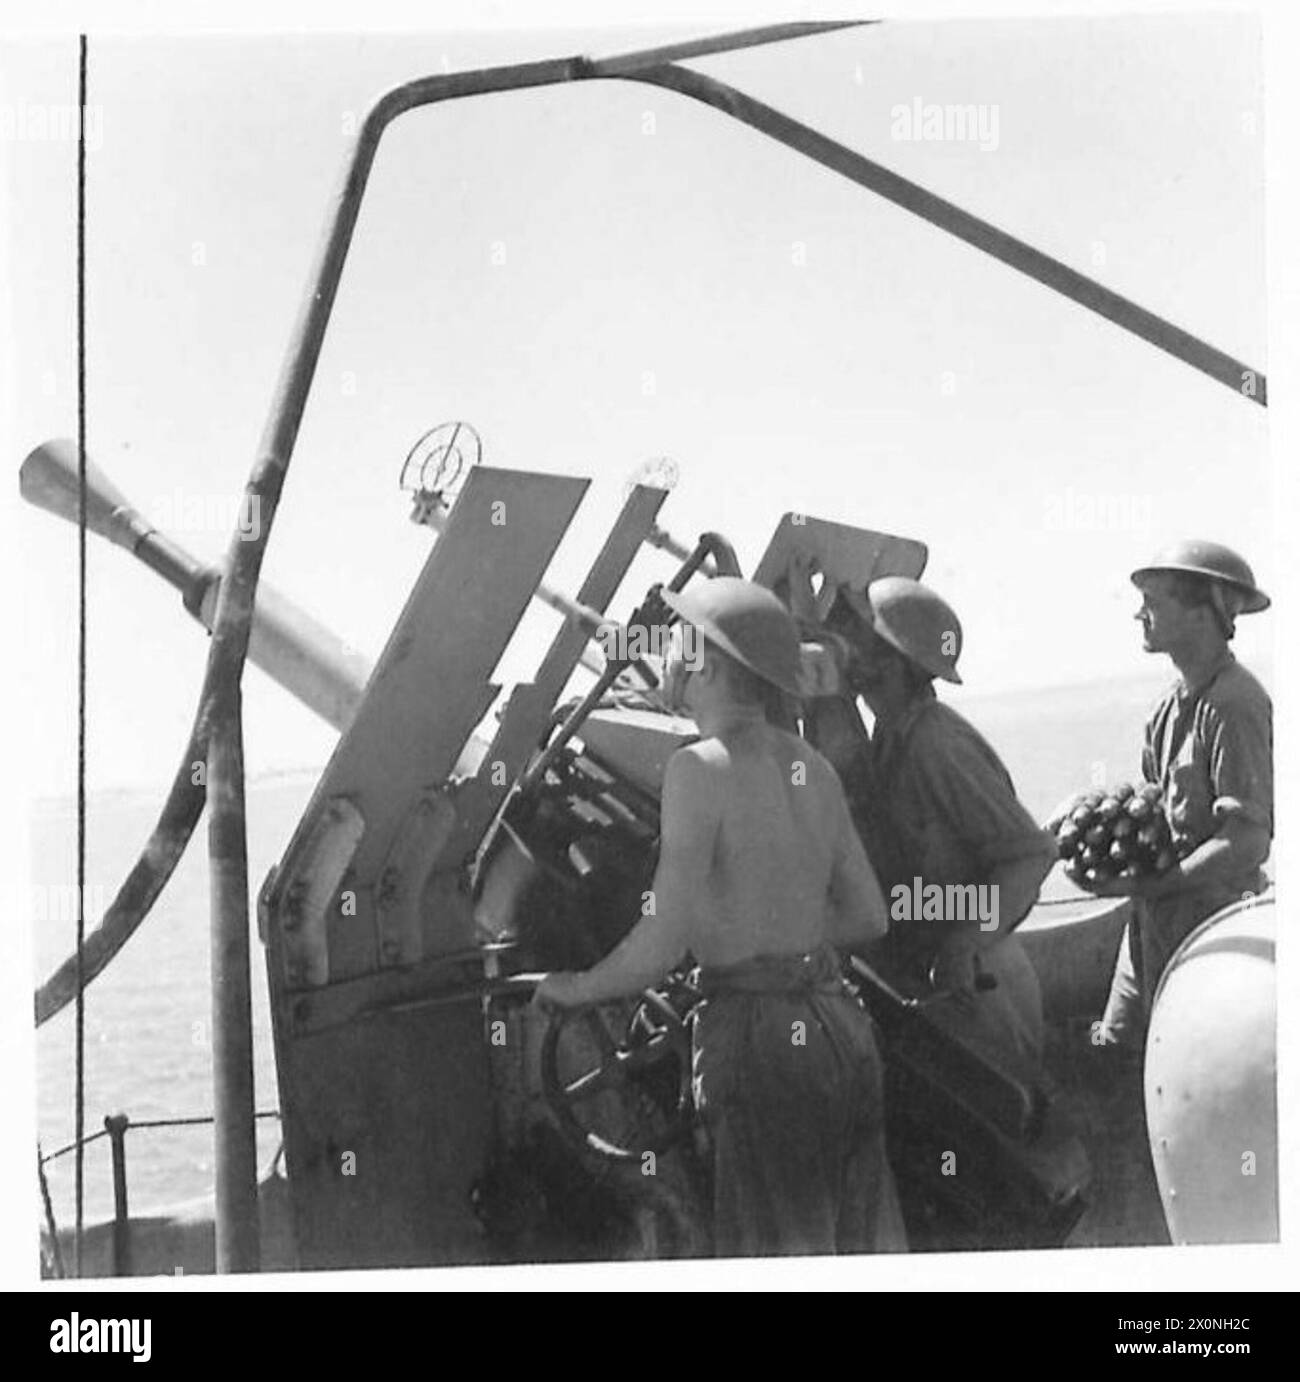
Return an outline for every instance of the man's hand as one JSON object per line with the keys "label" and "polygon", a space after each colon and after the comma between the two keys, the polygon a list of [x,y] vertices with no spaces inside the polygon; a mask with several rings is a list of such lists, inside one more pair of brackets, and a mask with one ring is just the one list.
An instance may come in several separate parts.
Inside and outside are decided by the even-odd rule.
{"label": "man's hand", "polygon": [[1132,897],[1138,895],[1139,879],[1126,879],[1118,877],[1111,877],[1098,880],[1092,883],[1079,885],[1092,895],[1099,897]]}
{"label": "man's hand", "polygon": [[1160,897],[1179,890],[1181,874],[1177,865],[1162,874],[1144,875],[1129,879],[1114,877],[1098,881],[1086,889],[1094,895],[1101,897],[1129,897],[1146,900]]}
{"label": "man's hand", "polygon": [[588,1005],[583,982],[585,976],[580,973],[556,971],[546,975],[536,989],[532,1001],[533,1006],[541,1009],[554,1008],[573,1008]]}
{"label": "man's hand", "polygon": [[1059,830],[1066,817],[1071,813],[1078,801],[1079,793],[1072,793],[1062,800],[1043,823],[1043,828],[1055,836]]}
{"label": "man's hand", "polygon": [[930,969],[930,981],[935,991],[950,993],[957,1002],[963,1006],[974,1002],[976,989],[975,982],[978,969],[978,942],[968,934],[962,932],[948,938],[940,948]]}

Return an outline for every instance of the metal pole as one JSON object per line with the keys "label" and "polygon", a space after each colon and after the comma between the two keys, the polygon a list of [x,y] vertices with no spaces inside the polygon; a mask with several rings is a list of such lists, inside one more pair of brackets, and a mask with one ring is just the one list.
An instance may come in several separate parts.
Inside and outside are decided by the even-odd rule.
{"label": "metal pole", "polygon": [[215,1228],[215,1268],[218,1273],[259,1271],[260,1259],[251,1006],[249,916],[240,694],[237,683],[216,694],[226,713],[217,715],[208,744],[210,893],[211,897],[211,983],[214,1092]]}
{"label": "metal pole", "polygon": [[[692,550],[659,525],[655,525],[645,540],[648,544],[665,551],[682,561],[689,559]],[[713,574],[707,565],[704,569],[709,574]]]}
{"label": "metal pole", "polygon": [[[541,780],[562,749],[571,739],[629,662],[610,659],[604,672],[582,700],[570,713],[559,730],[520,779],[516,791],[525,795]],[[740,567],[732,545],[718,534],[707,532],[702,535],[696,548],[665,587],[675,593],[682,590],[693,574],[712,556],[715,569],[725,575],[740,575]],[[643,604],[630,617],[627,628],[647,627],[672,617],[662,603],[657,585]]]}
{"label": "metal pole", "polygon": [[[727,84],[687,68],[667,65],[626,72],[627,77],[689,96],[787,146],[916,215],[1206,374],[1251,401],[1266,407],[1267,387],[1265,373],[1231,356],[1021,240],[870,159]],[[596,75],[605,75],[605,64],[595,63]]]}
{"label": "metal pole", "polygon": [[104,1126],[110,1138],[114,1200],[114,1217],[113,1240],[114,1274],[118,1276],[131,1276],[133,1270],[131,1250],[127,1179],[125,1156],[125,1135],[130,1125],[129,1117],[124,1114],[105,1116]]}
{"label": "metal pole", "polygon": [[38,1177],[45,1217],[46,1228],[49,1238],[53,1271],[56,1278],[65,1278],[67,1274],[58,1237],[58,1229],[54,1214],[43,1158],[38,1140],[37,1149],[37,1159]]}
{"label": "metal pole", "polygon": [[259,1254],[249,986],[249,914],[239,682],[247,652],[260,569],[367,182],[382,133],[396,116],[423,103],[491,90],[523,89],[577,78],[582,63],[563,61],[531,64],[488,74],[454,74],[410,83],[384,95],[363,122],[327,220],[326,229],[291,339],[244,498],[262,514],[260,533],[248,540],[238,530],[232,535],[216,610],[206,679],[207,765],[211,905],[216,1261],[217,1272],[257,1270]]}

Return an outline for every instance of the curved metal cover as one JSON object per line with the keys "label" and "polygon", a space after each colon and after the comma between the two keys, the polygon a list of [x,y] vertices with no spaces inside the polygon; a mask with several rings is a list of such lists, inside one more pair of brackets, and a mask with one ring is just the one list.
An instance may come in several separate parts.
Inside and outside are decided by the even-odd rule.
{"label": "curved metal cover", "polygon": [[1275,940],[1275,898],[1268,894],[1257,901],[1231,906],[1197,928],[1175,953],[1156,992],[1149,1032],[1145,1072],[1147,1118],[1154,1164],[1171,1237],[1175,1243],[1269,1242],[1278,1240]]}

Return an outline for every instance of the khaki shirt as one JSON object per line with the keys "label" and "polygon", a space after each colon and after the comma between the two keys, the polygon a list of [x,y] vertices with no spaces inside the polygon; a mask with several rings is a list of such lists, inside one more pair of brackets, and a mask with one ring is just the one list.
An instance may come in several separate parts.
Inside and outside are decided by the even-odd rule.
{"label": "khaki shirt", "polygon": [[[1223,820],[1233,816],[1267,828],[1271,838],[1273,821],[1272,708],[1268,694],[1254,676],[1229,651],[1196,687],[1179,680],[1157,705],[1147,724],[1142,766],[1145,779],[1160,786],[1173,838],[1184,854],[1219,833]],[[1225,905],[1240,899],[1243,893],[1258,893],[1265,884],[1260,869],[1249,867],[1221,883],[1147,902],[1148,912],[1174,940]]]}
{"label": "khaki shirt", "polygon": [[[883,889],[891,915],[889,936],[881,955],[893,980],[909,991],[924,991],[930,963],[963,922],[894,917],[894,889],[900,887],[914,893],[914,879],[944,887],[988,884],[999,864],[1027,858],[1055,858],[1055,843],[1018,801],[1010,775],[991,746],[965,719],[939,701],[928,686],[895,721],[877,720],[872,740],[853,755],[843,776],[852,814]],[[962,1041],[993,1052],[1011,1051],[1034,1061],[1040,1057],[1043,1037],[1040,993],[1033,967],[1015,935],[1005,935],[981,954],[981,968],[997,981],[994,990],[980,992],[971,1011],[946,1000],[930,1013]]]}
{"label": "khaki shirt", "polygon": [[[895,886],[911,887],[916,876],[926,885],[986,884],[999,864],[1030,857],[1055,857],[1054,843],[1017,799],[1011,777],[995,751],[977,730],[927,688],[894,722],[877,721],[869,757],[869,772],[854,775],[849,797],[888,901]],[[944,929],[915,921],[900,924],[917,944],[938,943]],[[871,792],[871,807],[862,799]]]}

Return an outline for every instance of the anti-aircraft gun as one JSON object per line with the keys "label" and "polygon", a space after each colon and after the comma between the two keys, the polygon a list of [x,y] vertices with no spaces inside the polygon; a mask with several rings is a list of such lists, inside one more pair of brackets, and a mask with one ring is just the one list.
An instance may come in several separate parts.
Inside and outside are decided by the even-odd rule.
{"label": "anti-aircraft gun", "polygon": [[[593,629],[643,540],[691,561],[699,552],[666,542],[653,524],[664,492],[646,485],[631,494],[557,635],[532,680],[513,688],[490,743],[474,734],[500,692],[489,677],[582,496],[584,481],[479,467],[444,522],[440,499],[426,514],[443,531],[374,672],[258,583],[266,541],[231,545],[223,571],[209,571],[140,522],[87,471],[85,519],[172,582],[215,635],[189,745],[148,846],[84,948],[37,991],[36,1021],[47,1021],[102,970],[156,900],[206,804],[190,770],[197,755],[209,767],[213,890],[214,1028],[218,1270],[246,1270],[258,1263],[247,998],[247,890],[239,685],[246,652],[344,733],[287,852],[260,894],[298,1256],[303,1265],[454,1261],[588,1253],[700,1249],[706,1195],[683,1101],[682,1026],[694,1000],[687,974],[635,1005],[550,1025],[528,1012],[532,971],[591,958],[632,923],[628,905],[653,861],[659,771],[687,727],[650,707],[587,701],[561,716],[554,709]],[[382,94],[361,123],[329,211],[246,489],[274,518],[374,160],[387,127],[406,111],[494,94],[617,80],[673,93],[790,149],[1264,407],[1264,373],[887,167],[690,64],[693,59],[835,31],[839,22],[772,26],[598,58],[580,56],[415,78]],[[981,1225],[978,1244],[1060,1242],[1077,1212],[1087,1167],[1036,1077],[969,1054],[942,1026],[942,1008],[899,993],[867,966],[860,987],[887,1040],[892,1154],[916,1226],[947,1217]],[[1272,1084],[1272,1026],[1246,1005],[1256,1041],[1220,1043],[1246,1057],[1247,1073],[1195,1102],[1177,1081],[1156,1082],[1152,1122],[1170,1131],[1161,1175],[1182,1177],[1239,1107],[1263,1108],[1255,1077]],[[1266,963],[1261,935],[1272,903],[1228,924],[1230,947],[1192,940],[1162,998],[1168,1007],[1220,984],[1221,965]],[[1122,908],[1105,924],[1042,935],[1040,974],[1074,997],[1109,974]],[[52,490],[34,456],[24,468],[24,493],[70,518],[82,511],[65,444]],[[937,1148],[958,1148],[962,1175],[939,1180]],[[632,1152],[662,1147],[656,1176],[642,1175]]]}
{"label": "anti-aircraft gun", "polygon": [[[670,617],[653,586],[622,626],[604,612],[646,542],[680,558],[668,587],[741,569],[726,539],[708,532],[690,549],[656,526],[670,480],[661,468],[634,485],[576,597],[561,594],[542,579],[588,485],[584,480],[483,467],[474,432],[457,423],[423,437],[402,468],[414,518],[438,536],[374,670],[322,626],[262,587],[250,654],[287,688],[336,724],[342,736],[279,863],[262,886],[257,917],[267,956],[294,1242],[303,1267],[696,1254],[710,1251],[708,1163],[692,1118],[688,1024],[699,997],[687,970],[635,1001],[547,1017],[529,1006],[537,972],[594,964],[632,927],[655,867],[661,775],[669,755],[696,731],[656,703],[652,668],[595,650],[638,647]],[[1037,1074],[977,1055],[944,1027],[942,1007],[900,992],[859,958],[855,981],[885,1040],[891,1152],[916,1246],[1059,1244],[1082,1211],[1088,1163]],[[823,594],[885,574],[921,575],[928,554],[920,542],[786,514],[753,576],[780,591],[791,553],[810,557]],[[153,529],[99,471],[88,472],[88,523],[173,583],[202,623],[222,577]],[[480,732],[502,689],[489,680],[532,597],[565,615],[535,674],[504,697],[491,738]],[[72,449],[52,443],[29,456],[21,476],[26,497],[68,518],[77,503]],[[596,678],[577,701],[560,701],[580,664]],[[964,1175],[941,1175],[943,1152],[957,1148]]]}
{"label": "anti-aircraft gun", "polygon": [[[415,516],[440,530],[432,552],[285,855],[262,890],[258,913],[268,956],[287,1158],[303,1265],[386,1264],[708,1252],[708,1183],[690,1112],[688,1023],[698,996],[686,971],[636,1001],[546,1018],[528,1004],[538,971],[593,964],[632,927],[654,870],[662,767],[695,730],[628,685],[628,665],[613,658],[577,703],[557,705],[591,635],[613,626],[604,611],[654,524],[666,491],[635,485],[575,600],[542,586],[544,597],[568,615],[531,680],[514,686],[472,772],[455,771],[469,736],[499,696],[489,678],[578,506],[586,481],[474,466],[449,512],[437,492],[414,486]],[[1087,1161],[1034,1074],[989,1063],[860,961],[861,997],[878,1019],[890,1059],[895,1159],[917,1223],[965,1221],[984,1243],[1059,1243],[1081,1211]],[[810,555],[827,583],[922,571],[927,553],[920,543],[787,514],[754,576],[775,586],[795,549]],[[725,539],[705,533],[666,584],[741,571]],[[958,1144],[969,1168],[958,1198],[937,1175],[942,1149]],[[653,587],[627,620],[626,631],[655,628],[669,618]]]}

